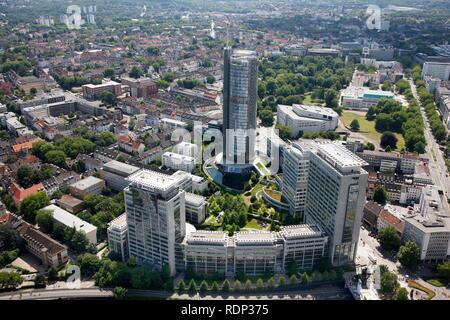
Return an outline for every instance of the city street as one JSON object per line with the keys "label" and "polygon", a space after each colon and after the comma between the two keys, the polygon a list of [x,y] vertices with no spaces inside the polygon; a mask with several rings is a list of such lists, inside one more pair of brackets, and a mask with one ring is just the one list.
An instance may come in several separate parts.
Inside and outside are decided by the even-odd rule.
{"label": "city street", "polygon": [[[450,189],[450,178],[448,174],[444,159],[443,154],[433,136],[431,130],[425,111],[421,104],[421,113],[424,120],[425,125],[425,129],[424,133],[427,142],[426,151],[430,161],[429,166],[431,176],[435,185],[441,187],[445,194],[445,199],[447,199],[449,195]],[[413,94],[415,98],[420,104],[420,100],[417,91],[417,89],[413,81],[409,79],[410,86]]]}

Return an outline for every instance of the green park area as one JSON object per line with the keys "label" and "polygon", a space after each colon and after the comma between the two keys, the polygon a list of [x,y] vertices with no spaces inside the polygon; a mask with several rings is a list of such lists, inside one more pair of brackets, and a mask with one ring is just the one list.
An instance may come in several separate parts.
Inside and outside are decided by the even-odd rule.
{"label": "green park area", "polygon": [[[349,111],[344,111],[340,118],[344,125],[348,128],[350,128],[350,124],[354,119],[358,120],[360,127],[359,134],[366,137],[371,140],[375,141],[379,144],[382,134],[381,132],[376,131],[375,126],[375,121],[368,121],[363,115],[359,114]],[[396,150],[399,151],[403,149],[405,145],[404,137],[400,134],[396,133],[395,134],[398,140]]]}

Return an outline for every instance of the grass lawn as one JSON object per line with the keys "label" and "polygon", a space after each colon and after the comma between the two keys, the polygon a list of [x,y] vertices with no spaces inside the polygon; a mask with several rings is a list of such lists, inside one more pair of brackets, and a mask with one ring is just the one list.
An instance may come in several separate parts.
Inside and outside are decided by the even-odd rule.
{"label": "grass lawn", "polygon": [[212,215],[211,215],[205,220],[204,224],[209,226],[216,227],[220,226],[221,225],[220,222],[217,222],[216,217]]}
{"label": "grass lawn", "polygon": [[252,218],[244,227],[244,228],[248,228],[262,230],[266,230],[267,228],[262,227],[259,223],[255,218]]}
{"label": "grass lawn", "polygon": [[439,287],[445,287],[447,284],[445,280],[444,279],[434,278],[430,278],[432,279],[427,279],[426,282],[434,286]]}
{"label": "grass lawn", "polygon": [[305,94],[303,102],[303,104],[308,105],[318,105],[322,103],[323,103],[323,101],[314,99],[313,100],[310,93],[307,94]]}
{"label": "grass lawn", "polygon": [[[366,120],[364,116],[348,111],[344,111],[340,118],[341,120],[347,128],[350,128],[350,124],[353,119],[357,119],[360,125],[360,129],[359,133],[364,136],[365,136],[369,139],[375,140],[379,143],[382,133],[375,131],[375,121],[370,121]],[[397,145],[397,150],[399,151],[405,146],[405,142],[403,137],[401,134],[395,133],[398,140]]]}
{"label": "grass lawn", "polygon": [[265,189],[265,190],[267,194],[268,195],[272,198],[279,202],[281,202],[282,194],[281,192],[268,189]]}

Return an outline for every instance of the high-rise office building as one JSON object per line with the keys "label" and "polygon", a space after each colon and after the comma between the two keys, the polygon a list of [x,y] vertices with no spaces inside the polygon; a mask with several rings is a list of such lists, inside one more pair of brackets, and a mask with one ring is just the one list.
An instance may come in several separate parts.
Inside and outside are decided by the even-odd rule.
{"label": "high-rise office building", "polygon": [[128,232],[129,255],[135,257],[138,264],[147,264],[159,269],[166,264],[168,264],[172,275],[175,274],[178,245],[183,239],[185,235],[185,192],[178,187],[181,183],[178,178],[147,170],[139,170],[128,177],[129,186],[124,190]]}
{"label": "high-rise office building", "polygon": [[222,170],[224,174],[224,184],[235,184],[239,178],[237,175],[242,175],[245,179],[245,173],[251,169],[255,155],[256,126],[257,112],[256,108],[257,90],[257,81],[258,63],[256,53],[248,50],[235,50],[234,53],[230,47],[226,47],[224,51],[224,57],[223,120],[223,151]]}
{"label": "high-rise office building", "polygon": [[302,219],[308,224],[318,224],[329,237],[329,255],[333,265],[341,265],[353,261],[355,257],[363,211],[368,173],[362,169],[367,163],[349,151],[341,144],[330,142],[301,141],[293,144],[285,150],[283,166],[284,175],[283,182],[283,196],[289,203],[291,213],[300,214]]}

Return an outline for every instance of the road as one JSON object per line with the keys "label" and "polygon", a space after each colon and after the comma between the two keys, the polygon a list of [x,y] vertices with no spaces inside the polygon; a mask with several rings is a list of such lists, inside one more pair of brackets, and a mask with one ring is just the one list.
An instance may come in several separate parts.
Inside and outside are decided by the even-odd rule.
{"label": "road", "polygon": [[68,299],[78,299],[101,298],[109,298],[113,297],[113,293],[111,289],[88,288],[86,289],[49,289],[36,289],[26,290],[0,294],[0,300],[45,300]]}
{"label": "road", "polygon": [[[147,290],[128,290],[127,295],[133,298],[172,299],[185,300],[264,300],[272,299],[277,300],[289,300],[293,299],[304,300],[346,300],[353,299],[347,289],[334,286],[325,286],[307,290],[296,291],[249,293],[213,295],[214,294],[180,294],[176,293],[172,294],[163,291]],[[11,292],[0,294],[0,300],[45,300],[68,299],[108,299],[114,297],[112,289],[88,288],[83,289],[35,289]]]}
{"label": "road", "polygon": [[[426,151],[430,159],[429,167],[431,176],[435,185],[439,186],[445,192],[445,201],[447,198],[450,193],[450,177],[448,177],[447,167],[446,167],[443,154],[434,138],[426,115],[425,110],[420,102],[419,96],[417,92],[417,89],[413,81],[410,78],[409,81],[413,95],[420,105],[421,114],[423,118],[425,125],[425,129],[424,133],[427,142]],[[443,202],[447,203],[447,201]]]}

